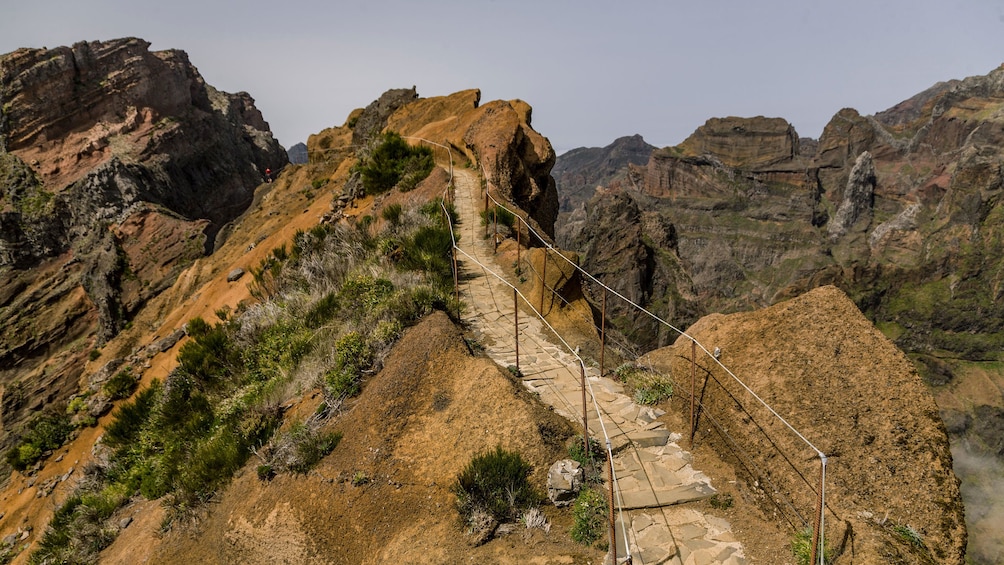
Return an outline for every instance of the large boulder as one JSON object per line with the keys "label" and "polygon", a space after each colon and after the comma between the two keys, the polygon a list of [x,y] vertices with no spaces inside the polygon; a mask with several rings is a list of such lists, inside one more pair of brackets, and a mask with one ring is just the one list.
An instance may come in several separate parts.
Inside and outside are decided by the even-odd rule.
{"label": "large boulder", "polygon": [[568,459],[556,461],[549,469],[547,477],[547,492],[549,500],[557,507],[563,507],[571,505],[577,497],[584,481],[584,474],[580,464],[576,461]]}

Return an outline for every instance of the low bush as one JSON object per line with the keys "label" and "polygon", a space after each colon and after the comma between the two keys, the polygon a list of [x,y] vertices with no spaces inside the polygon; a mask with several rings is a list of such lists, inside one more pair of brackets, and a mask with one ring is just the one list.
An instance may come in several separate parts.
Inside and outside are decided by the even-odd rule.
{"label": "low bush", "polygon": [[389,205],[382,209],[381,213],[381,217],[395,227],[400,226],[403,207],[399,204],[395,203]]}
{"label": "low bush", "polygon": [[32,418],[25,426],[25,433],[18,442],[9,449],[6,455],[6,462],[17,470],[22,471],[33,465],[42,457],[45,452],[54,450],[60,447],[66,440],[73,428],[65,411],[40,414]]}
{"label": "low bush", "polygon": [[589,448],[588,453],[582,435],[578,434],[568,441],[567,447],[568,457],[578,462],[581,466],[586,467],[598,462],[604,462],[606,459],[606,453],[603,445],[597,440],[593,438],[589,438]]}
{"label": "low bush", "polygon": [[271,459],[271,463],[276,471],[287,471],[302,474],[306,473],[315,466],[324,457],[331,453],[342,439],[342,434],[338,432],[322,432],[309,425],[301,423],[293,426],[283,436],[278,439]]}
{"label": "low bush", "polygon": [[333,367],[325,373],[324,379],[330,395],[335,398],[343,398],[358,395],[361,389],[362,369],[370,365],[371,353],[363,336],[357,332],[349,332],[337,341],[335,347],[335,362]]}
{"label": "low bush", "polygon": [[462,520],[468,524],[481,513],[486,513],[498,523],[517,521],[523,511],[536,505],[541,498],[528,481],[532,468],[517,452],[505,450],[498,445],[494,450],[475,456],[460,473],[453,487]]}
{"label": "low bush", "polygon": [[[796,532],[791,544],[791,550],[795,560],[796,565],[812,565],[812,558],[813,548],[812,546],[813,532],[811,528],[806,528]],[[832,552],[828,546],[824,544],[824,562],[828,565],[832,562],[833,557]]]}
{"label": "low bush", "polygon": [[615,371],[615,376],[617,380],[626,384],[629,390],[633,391],[633,397],[636,404],[654,405],[671,397],[673,393],[673,386],[670,380],[664,376],[630,364],[625,364],[618,367]]}
{"label": "low bush", "polygon": [[923,536],[915,529],[912,526],[899,524],[894,524],[892,528],[899,538],[916,547],[920,548],[924,547]]}
{"label": "low bush", "polygon": [[431,148],[411,146],[396,132],[386,132],[381,137],[379,143],[372,151],[358,166],[363,187],[366,193],[372,195],[383,193],[397,186],[403,191],[412,189],[432,171],[434,164]]}
{"label": "low bush", "polygon": [[596,488],[584,488],[577,498],[573,508],[573,525],[569,533],[573,540],[586,545],[590,545],[601,538],[606,529],[609,509],[603,491]]}
{"label": "low bush", "polygon": [[668,380],[660,379],[654,379],[635,389],[634,399],[636,403],[644,405],[654,405],[664,400],[671,398],[673,391],[673,386]]}
{"label": "low bush", "polygon": [[131,367],[127,367],[117,373],[103,385],[103,391],[113,400],[118,400],[128,398],[136,389],[139,383],[138,379],[134,376]]}
{"label": "low bush", "polygon": [[115,448],[126,446],[135,441],[139,433],[150,417],[152,408],[159,399],[162,390],[159,381],[154,381],[151,386],[138,394],[134,401],[122,404],[117,411],[113,420],[106,428],[102,442],[110,447]]}
{"label": "low bush", "polygon": [[514,213],[502,206],[496,205],[495,207],[480,211],[481,225],[491,226],[493,223],[513,229],[516,224],[516,217]]}

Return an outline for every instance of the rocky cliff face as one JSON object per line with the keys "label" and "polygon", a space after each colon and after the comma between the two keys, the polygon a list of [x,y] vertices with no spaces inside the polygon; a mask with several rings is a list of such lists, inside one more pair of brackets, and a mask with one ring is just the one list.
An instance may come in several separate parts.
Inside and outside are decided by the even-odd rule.
{"label": "rocky cliff face", "polygon": [[627,164],[642,165],[647,163],[652,152],[656,148],[643,140],[638,134],[619,138],[604,148],[575,148],[563,154],[550,172],[561,189],[559,196],[561,212],[570,212],[591,198],[597,187],[611,186],[627,180],[626,169]]}
{"label": "rocky cliff face", "polygon": [[75,390],[89,350],[116,334],[146,301],[171,284],[184,266],[213,249],[219,229],[247,208],[266,167],[278,170],[286,163],[286,152],[276,143],[250,95],[221,93],[206,83],[183,51],[150,52],[146,41],[128,38],[104,42],[87,42],[54,49],[22,49],[0,57],[0,344],[1,444],[25,414],[64,399]]}
{"label": "rocky cliff face", "polygon": [[605,239],[633,238],[632,229],[603,223],[595,214],[619,190],[640,192],[653,197],[644,211],[663,213],[678,233],[676,251],[702,308],[725,312],[765,306],[825,284],[836,284],[911,357],[936,394],[941,411],[958,443],[1001,460],[999,437],[1004,437],[1004,374],[996,366],[1004,340],[1004,262],[1001,196],[1004,182],[1004,66],[986,75],[943,83],[872,118],[846,108],[834,115],[816,144],[806,144],[781,120],[734,118],[711,120],[680,145],[655,151],[645,167],[629,167],[627,172],[637,190],[626,184],[596,196],[596,201],[558,228],[559,234],[576,232],[581,224],[608,226]]}

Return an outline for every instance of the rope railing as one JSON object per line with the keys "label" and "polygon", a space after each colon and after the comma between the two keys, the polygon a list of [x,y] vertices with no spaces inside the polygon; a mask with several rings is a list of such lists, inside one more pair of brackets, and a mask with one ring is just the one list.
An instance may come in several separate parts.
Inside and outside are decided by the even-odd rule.
{"label": "rope railing", "polygon": [[[813,537],[813,563],[817,562],[821,565],[824,557],[821,549],[824,545],[825,513],[825,476],[827,461],[827,456],[765,401],[700,342],[696,338],[611,288],[562,254],[540,234],[516,211],[511,209],[507,204],[498,200],[492,193],[489,176],[481,162],[481,173],[486,182],[484,189],[486,213],[490,202],[513,215],[519,223],[516,229],[520,231],[524,225],[529,234],[537,237],[546,251],[543,265],[546,270],[547,251],[552,251],[590,281],[635,309],[690,341],[696,347],[700,347],[706,357],[722,370],[763,408],[812,451],[820,462],[820,480],[818,489],[811,489],[817,494],[817,507],[814,518]],[[542,273],[537,273],[531,263],[531,270],[540,277],[542,295],[547,288],[546,279]],[[550,288],[552,298],[561,294]],[[692,420],[691,429],[691,442],[695,431]],[[496,216],[496,246],[498,241]],[[797,472],[804,481],[806,478]],[[702,410],[707,408],[701,403]],[[692,394],[691,403],[695,401]],[[696,364],[696,358],[691,361]]]}

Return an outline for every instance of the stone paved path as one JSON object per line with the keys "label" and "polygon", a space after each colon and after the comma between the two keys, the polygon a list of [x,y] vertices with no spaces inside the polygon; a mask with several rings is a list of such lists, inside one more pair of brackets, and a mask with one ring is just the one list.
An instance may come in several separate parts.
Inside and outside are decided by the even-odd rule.
{"label": "stone paved path", "polygon": [[[672,433],[656,420],[662,411],[633,403],[618,382],[600,376],[596,368],[587,368],[586,373],[614,452],[614,469],[620,487],[623,518],[617,521],[617,554],[621,562],[626,556],[623,527],[627,523],[627,537],[633,564],[703,565],[717,563],[740,565],[747,563],[741,544],[732,536],[728,522],[686,507],[686,502],[704,499],[715,493],[707,477],[692,467],[690,454],[679,447],[680,435]],[[473,328],[489,356],[504,368],[516,364],[513,326],[514,312],[512,288],[487,271],[505,276],[504,270],[494,260],[491,240],[485,238],[479,215],[484,203],[479,177],[469,170],[455,170],[455,185],[461,250],[475,260],[458,253],[462,299],[468,307],[463,319]],[[525,385],[558,412],[580,426],[582,419],[581,374],[578,361],[568,350],[546,340],[544,323],[522,308],[519,317],[520,367]],[[603,443],[602,429],[594,408],[593,395],[587,391],[587,416],[590,436]]]}

